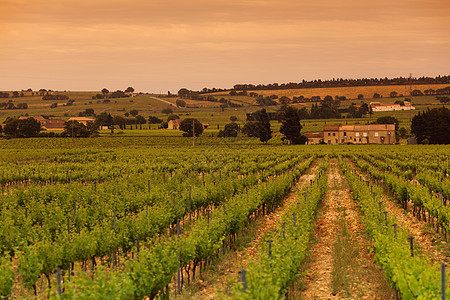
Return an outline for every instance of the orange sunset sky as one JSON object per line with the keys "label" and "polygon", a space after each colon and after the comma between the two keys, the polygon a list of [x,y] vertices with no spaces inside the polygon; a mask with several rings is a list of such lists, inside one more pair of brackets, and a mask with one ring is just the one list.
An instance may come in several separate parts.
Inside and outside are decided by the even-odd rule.
{"label": "orange sunset sky", "polygon": [[296,82],[315,79],[410,76],[433,76],[450,74],[450,1],[446,0],[276,0],[163,0],[0,0],[0,90],[38,89],[43,88],[58,90],[99,90],[105,87],[112,90],[133,86],[139,92],[174,92],[183,87],[196,90],[205,87],[229,88],[238,83]]}

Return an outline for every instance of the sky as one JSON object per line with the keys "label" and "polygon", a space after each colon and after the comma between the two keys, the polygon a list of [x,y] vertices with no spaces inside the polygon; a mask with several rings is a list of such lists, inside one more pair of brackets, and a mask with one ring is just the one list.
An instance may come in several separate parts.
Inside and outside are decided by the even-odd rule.
{"label": "sky", "polygon": [[240,0],[0,0],[0,90],[45,89],[62,90],[100,90],[105,87],[110,90],[125,89],[131,85],[138,92],[176,92],[181,88],[196,90],[204,88],[229,88],[239,83],[267,84],[319,79],[381,77],[433,76],[450,74],[450,0]]}

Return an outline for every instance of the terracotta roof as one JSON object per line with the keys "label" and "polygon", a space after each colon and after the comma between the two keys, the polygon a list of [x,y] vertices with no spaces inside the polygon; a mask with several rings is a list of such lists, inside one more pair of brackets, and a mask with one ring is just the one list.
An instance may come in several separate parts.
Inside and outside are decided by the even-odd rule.
{"label": "terracotta roof", "polygon": [[339,129],[339,125],[325,125],[324,127],[324,131],[338,131]]}
{"label": "terracotta roof", "polygon": [[395,124],[372,124],[370,125],[369,126],[369,130],[390,130],[394,131],[395,129]]}
{"label": "terracotta roof", "polygon": [[340,126],[339,130],[348,131],[353,131],[355,126],[353,125],[343,125],[341,126]]}
{"label": "terracotta roof", "polygon": [[95,121],[95,120],[91,118],[81,117],[72,117],[68,120],[71,121]]}
{"label": "terracotta roof", "polygon": [[323,138],[323,132],[306,132],[302,134],[304,135],[308,138]]}
{"label": "terracotta roof", "polygon": [[49,119],[44,123],[44,127],[47,129],[64,129],[65,121],[61,119]]}

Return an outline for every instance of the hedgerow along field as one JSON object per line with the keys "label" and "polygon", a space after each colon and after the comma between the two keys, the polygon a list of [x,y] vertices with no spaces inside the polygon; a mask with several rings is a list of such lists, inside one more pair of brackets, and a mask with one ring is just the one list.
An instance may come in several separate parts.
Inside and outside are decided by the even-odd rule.
{"label": "hedgerow along field", "polygon": [[[442,279],[442,263],[449,264],[448,234],[449,230],[449,146],[282,146],[253,144],[240,139],[224,144],[213,138],[194,148],[187,143],[165,142],[165,138],[128,138],[86,139],[31,139],[2,141],[0,153],[1,160],[0,243],[2,256],[0,264],[0,290],[2,297],[20,298],[109,299],[179,298],[206,299],[217,297],[241,299],[306,298],[352,295],[383,299],[391,297],[434,299],[441,297],[443,281],[448,287],[448,275]],[[337,251],[339,242],[346,239],[355,246],[351,259]],[[365,261],[359,277],[357,263],[351,272],[332,272],[342,264]],[[329,228],[321,232],[322,220],[328,220]],[[352,204],[355,218],[348,218]],[[325,263],[328,271],[323,271],[319,262]]]}

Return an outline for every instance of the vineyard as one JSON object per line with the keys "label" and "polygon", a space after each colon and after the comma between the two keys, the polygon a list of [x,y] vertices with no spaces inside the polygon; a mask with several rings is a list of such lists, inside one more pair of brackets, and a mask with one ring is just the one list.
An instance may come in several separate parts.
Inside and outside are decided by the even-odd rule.
{"label": "vineyard", "polygon": [[194,147],[184,144],[157,143],[139,137],[68,141],[57,139],[29,139],[21,141],[6,141],[0,147],[1,200],[0,205],[0,297],[18,299],[277,299],[359,298],[368,299],[442,299],[449,296],[447,267],[450,263],[450,249],[447,241],[450,230],[450,148],[446,146],[278,146],[247,143],[207,143]]}

